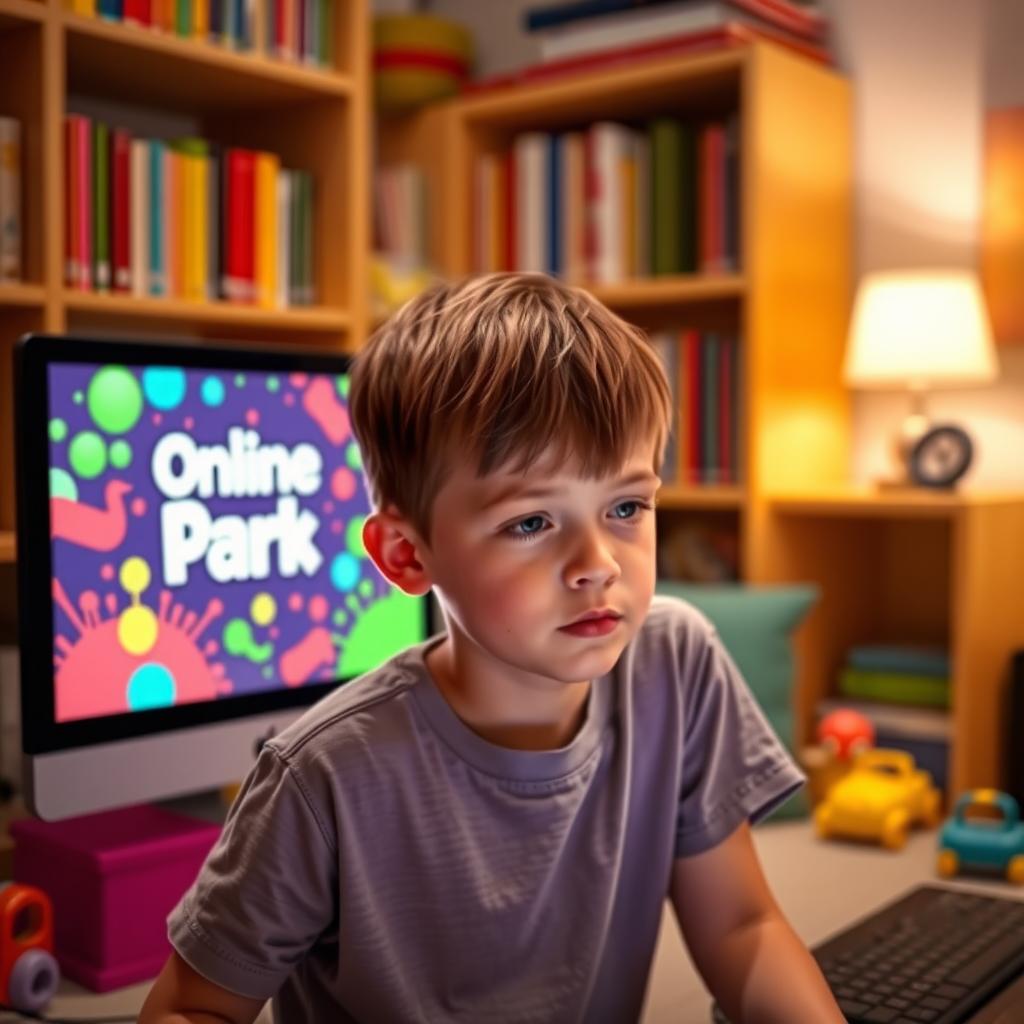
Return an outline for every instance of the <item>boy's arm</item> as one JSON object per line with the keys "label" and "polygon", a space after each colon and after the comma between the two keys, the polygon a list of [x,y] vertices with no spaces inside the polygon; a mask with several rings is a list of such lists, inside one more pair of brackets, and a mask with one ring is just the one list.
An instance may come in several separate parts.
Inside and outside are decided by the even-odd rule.
{"label": "boy's arm", "polygon": [[744,823],[729,836],[706,852],[675,859],[671,884],[671,899],[687,946],[704,981],[733,1024],[841,1024],[844,1019],[814,959],[783,916],[770,891],[758,861],[748,824]]}
{"label": "boy's arm", "polygon": [[196,971],[176,952],[172,952],[149,994],[141,1011],[138,1024],[252,1024],[266,1001],[238,995],[208,980]]}

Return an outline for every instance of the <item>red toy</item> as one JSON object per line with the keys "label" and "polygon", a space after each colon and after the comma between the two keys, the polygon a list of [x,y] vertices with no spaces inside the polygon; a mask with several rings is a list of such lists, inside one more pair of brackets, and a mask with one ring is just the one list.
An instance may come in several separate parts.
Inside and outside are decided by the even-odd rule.
{"label": "red toy", "polygon": [[32,1013],[42,1010],[55,993],[60,977],[59,967],[53,955],[53,923],[51,902],[43,891],[30,885],[9,884],[0,889],[0,1000],[4,1005]]}
{"label": "red toy", "polygon": [[821,719],[817,729],[817,736],[819,744],[828,749],[837,760],[847,762],[852,761],[859,753],[872,747],[875,740],[875,732],[872,723],[861,713],[848,709],[837,709]]}

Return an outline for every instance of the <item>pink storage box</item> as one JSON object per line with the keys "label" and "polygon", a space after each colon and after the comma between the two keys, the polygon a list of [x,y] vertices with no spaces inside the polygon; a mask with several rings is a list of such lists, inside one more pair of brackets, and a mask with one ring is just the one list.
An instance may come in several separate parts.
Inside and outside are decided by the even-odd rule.
{"label": "pink storage box", "polygon": [[94,991],[103,992],[157,976],[171,950],[166,935],[166,917],[195,878],[220,832],[221,826],[145,805],[50,823],[27,818],[9,824],[14,843],[13,871],[16,882],[34,885],[47,892],[53,906],[55,953],[63,974]]}

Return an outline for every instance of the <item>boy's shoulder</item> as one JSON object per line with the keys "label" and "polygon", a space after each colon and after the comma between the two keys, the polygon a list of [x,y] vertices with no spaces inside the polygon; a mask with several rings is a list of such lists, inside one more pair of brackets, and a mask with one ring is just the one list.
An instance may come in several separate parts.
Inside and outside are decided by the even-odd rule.
{"label": "boy's shoulder", "polygon": [[682,636],[688,636],[697,640],[709,638],[715,631],[715,627],[704,613],[692,604],[679,597],[663,594],[654,594],[639,635],[650,638],[667,636],[676,641]]}
{"label": "boy's shoulder", "polygon": [[394,733],[396,727],[410,728],[409,698],[414,687],[425,679],[424,651],[436,637],[395,653],[379,666],[338,687],[309,708],[296,720],[274,737],[271,742],[285,762],[292,764],[317,758],[318,752],[328,748],[337,754],[347,743],[362,747],[381,733]]}

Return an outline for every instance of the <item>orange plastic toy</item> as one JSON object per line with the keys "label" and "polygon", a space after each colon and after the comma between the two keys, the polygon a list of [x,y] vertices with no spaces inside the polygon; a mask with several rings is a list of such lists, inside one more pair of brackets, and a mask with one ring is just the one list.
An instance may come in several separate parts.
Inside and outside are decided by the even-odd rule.
{"label": "orange plastic toy", "polygon": [[51,902],[42,890],[32,886],[11,883],[0,889],[0,1003],[34,1013],[44,1008],[55,992],[60,978],[59,968],[53,954],[53,919]]}

